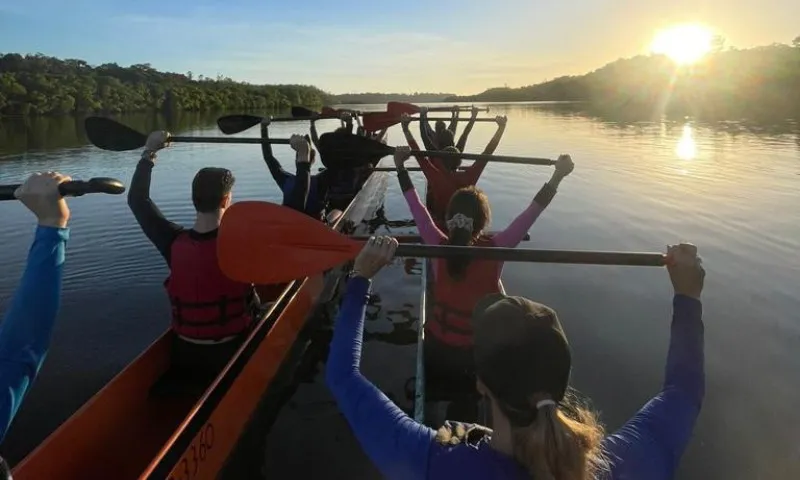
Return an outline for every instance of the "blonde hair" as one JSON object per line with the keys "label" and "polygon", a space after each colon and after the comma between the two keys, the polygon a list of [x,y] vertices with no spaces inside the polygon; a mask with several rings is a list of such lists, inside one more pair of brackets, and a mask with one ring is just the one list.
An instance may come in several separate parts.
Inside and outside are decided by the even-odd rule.
{"label": "blonde hair", "polygon": [[514,458],[524,467],[535,480],[593,480],[599,472],[607,468],[607,462],[602,454],[601,447],[604,431],[593,412],[583,406],[573,405],[569,416],[556,405],[545,405],[538,409],[535,419],[530,425],[523,427],[511,426],[512,441]]}

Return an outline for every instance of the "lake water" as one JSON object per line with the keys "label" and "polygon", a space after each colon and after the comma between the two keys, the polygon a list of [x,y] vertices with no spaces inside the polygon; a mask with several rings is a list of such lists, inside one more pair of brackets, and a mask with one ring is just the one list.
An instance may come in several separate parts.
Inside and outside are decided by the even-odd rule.
{"label": "lake water", "polygon": [[[563,182],[554,201],[533,227],[525,247],[639,251],[663,251],[666,244],[686,240],[697,244],[707,272],[705,292],[707,396],[692,443],[683,459],[679,478],[773,479],[800,478],[800,409],[800,178],[800,126],[791,122],[766,127],[738,124],[695,125],[690,122],[622,123],[583,114],[562,106],[527,104],[491,104],[491,115],[508,114],[508,129],[497,153],[551,157],[570,152],[576,164],[575,172]],[[61,313],[47,362],[0,451],[15,463],[168,327],[168,304],[161,285],[168,272],[157,252],[140,231],[122,197],[96,195],[70,200],[72,218]],[[609,429],[618,426],[659,390],[668,345],[672,290],[666,271],[655,268],[508,264],[503,275],[507,291],[551,305],[558,311],[574,350],[573,385],[592,399]],[[374,475],[318,379],[300,389],[281,415],[270,438],[265,467],[279,478],[366,478]],[[57,170],[75,177],[110,176],[129,182],[139,154],[104,152],[87,144],[73,119],[45,119],[29,124],[0,124],[0,183],[15,183],[37,170]],[[376,278],[363,363],[364,373],[406,407],[403,385],[413,374],[420,279],[418,273],[407,274],[399,260]],[[153,198],[169,218],[187,225],[191,222],[190,182],[201,166],[227,166],[237,177],[234,199],[280,199],[256,146],[177,144],[161,154],[154,172]],[[486,170],[479,184],[492,201],[494,229],[503,228],[532,198],[551,173],[551,168],[494,165]],[[33,217],[17,202],[0,203],[3,278],[0,282],[0,311],[5,309],[20,276],[34,228]],[[219,135],[211,118],[188,116],[171,120],[128,116],[123,121],[144,131],[165,125],[182,135]],[[381,231],[410,232],[410,214],[394,182],[386,198],[387,225]],[[480,151],[494,132],[493,124],[477,124],[469,140],[468,151]],[[274,137],[304,132],[307,124],[274,124]],[[276,154],[290,167],[289,147],[278,146]],[[401,144],[402,134],[397,127],[390,132],[389,144]],[[423,188],[420,174],[413,174],[418,190]]]}

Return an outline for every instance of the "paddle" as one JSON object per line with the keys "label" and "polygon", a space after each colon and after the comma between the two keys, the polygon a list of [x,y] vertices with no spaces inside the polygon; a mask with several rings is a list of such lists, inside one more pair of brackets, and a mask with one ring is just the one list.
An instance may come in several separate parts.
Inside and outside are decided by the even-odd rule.
{"label": "paddle", "polygon": [[[391,101],[387,103],[387,111],[395,114],[398,116],[405,112],[410,115],[420,113],[422,108],[414,104],[402,102]],[[428,107],[427,110],[431,112],[449,112],[453,110],[453,106],[443,106],[441,107]],[[472,110],[473,107],[469,106],[458,106],[459,110],[465,111],[466,110]],[[479,111],[483,111],[488,112],[490,108],[486,107],[476,109]]]}
{"label": "paddle", "polygon": [[[226,276],[235,281],[262,284],[282,283],[320,273],[354,259],[363,246],[363,242],[356,241],[329,228],[325,224],[292,209],[275,204],[257,201],[242,201],[231,206],[223,216],[218,233],[217,251],[220,268]],[[468,255],[472,258],[507,261],[608,265],[663,266],[665,255],[658,253],[641,253],[541,250],[488,247],[462,247],[435,245],[404,244],[397,247],[396,256],[445,258],[455,256]]]}
{"label": "paddle", "polygon": [[[261,123],[266,117],[255,116],[244,114],[221,116],[217,121],[217,125],[222,132],[227,135],[239,133],[247,130]],[[305,118],[287,117],[271,117],[269,122],[294,122],[306,120]]]}
{"label": "paddle", "polygon": [[[362,115],[364,127],[369,131],[374,131],[386,129],[401,122],[401,114],[397,114],[392,112],[367,112]],[[496,118],[476,118],[475,122],[496,122]],[[429,121],[435,121],[439,120],[447,122],[451,120],[448,118],[428,118]],[[422,119],[414,117],[410,121],[419,121]]]}
{"label": "paddle", "polygon": [[[391,235],[400,243],[418,243],[422,242],[421,236],[413,234],[407,234],[405,235]],[[365,241],[371,237],[369,236],[351,235],[349,238],[356,241]],[[530,236],[527,232],[523,238],[523,241],[530,241]],[[498,232],[489,232],[488,235],[491,236]]]}
{"label": "paddle", "polygon": [[[343,135],[339,132],[330,132],[319,136],[319,149],[322,156],[329,152],[347,152],[352,160],[350,166],[351,168],[363,165],[376,159],[395,154],[395,147],[388,146],[381,142],[366,137],[349,134]],[[424,151],[412,150],[410,154],[440,158],[460,158],[470,160],[482,160],[514,164],[537,165],[555,165],[555,160],[539,158],[506,156],[436,151]]]}
{"label": "paddle", "polygon": [[354,115],[360,115],[359,111],[348,109],[335,109],[326,106],[322,107],[322,111],[318,112],[301,106],[293,106],[291,109],[292,116],[298,118],[340,118],[342,113],[348,112]]}
{"label": "paddle", "polygon": [[[96,177],[85,181],[75,180],[64,182],[59,185],[59,193],[63,196],[67,196],[76,197],[91,193],[101,193],[117,195],[125,192],[125,186],[121,181],[113,178],[103,177]],[[10,185],[0,185],[0,201],[17,200],[14,196],[14,191],[22,185],[20,184],[14,184]]]}
{"label": "paddle", "polygon": [[[148,136],[106,117],[87,117],[85,121],[85,127],[88,138],[94,145],[102,149],[112,151],[127,151],[144,147]],[[177,143],[215,143],[238,144],[260,144],[264,143],[277,144],[289,144],[289,139],[275,139],[263,140],[259,138],[247,138],[237,137],[233,138],[217,137],[197,137],[171,136],[169,141]]]}

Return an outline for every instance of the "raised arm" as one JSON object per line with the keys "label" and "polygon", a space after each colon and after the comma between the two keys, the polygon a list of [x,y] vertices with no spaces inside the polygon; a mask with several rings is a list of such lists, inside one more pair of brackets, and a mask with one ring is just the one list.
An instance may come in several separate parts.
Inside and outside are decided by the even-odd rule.
{"label": "raised arm", "polygon": [[401,189],[409,207],[420,235],[426,244],[439,244],[447,238],[443,232],[437,228],[428,210],[423,204],[414,187],[407,170],[405,168],[404,163],[409,157],[409,149],[406,147],[397,147],[395,151],[394,157]]}
{"label": "raised arm", "polygon": [[685,449],[689,442],[704,399],[705,387],[704,360],[704,326],[702,320],[702,306],[700,299],[705,273],[693,245],[683,244],[668,248],[668,270],[675,289],[670,342],[662,390],[619,430],[604,440],[603,446],[611,465],[611,478],[619,479],[628,478],[668,479],[673,478]]}
{"label": "raised arm", "polygon": [[447,129],[451,131],[455,138],[460,112],[460,108],[454,105],[451,115],[451,121]]}
{"label": "raised arm", "polygon": [[470,118],[467,125],[461,135],[456,145],[459,151],[464,152],[465,147],[466,145],[467,139],[473,128],[479,112],[477,108],[473,107],[471,111]]}
{"label": "raised arm", "polygon": [[141,158],[137,165],[128,190],[128,205],[143,232],[158,250],[169,265],[171,246],[174,240],[183,229],[179,225],[167,220],[150,196],[150,188],[153,170],[157,158],[155,153],[166,146],[169,136],[168,132],[154,132],[148,137],[146,146]]}
{"label": "raised arm", "polygon": [[497,130],[495,134],[487,145],[482,154],[488,154],[490,155],[494,153],[500,142],[506,128],[507,122],[507,116],[497,116],[496,121],[498,126]]}
{"label": "raised arm", "polygon": [[492,239],[495,246],[512,248],[517,246],[523,239],[528,231],[544,210],[550,203],[557,192],[557,188],[562,180],[571,173],[574,168],[573,161],[569,155],[561,155],[557,160],[554,172],[551,178],[538,192],[531,203],[528,206],[520,215],[516,217],[506,229],[494,235]]}
{"label": "raised arm", "polygon": [[0,438],[1,442],[40,369],[48,350],[60,303],[61,284],[66,244],[70,234],[67,225],[69,210],[64,199],[58,195],[58,186],[61,182],[68,181],[69,177],[54,173],[33,175],[15,193],[18,199],[38,217],[38,224],[22,278],[0,325]]}
{"label": "raised arm", "polygon": [[308,137],[300,135],[292,135],[290,139],[290,144],[296,153],[296,173],[291,192],[288,192],[286,206],[301,212],[305,213],[310,186],[310,180],[311,176],[310,169],[310,154],[311,148]]}
{"label": "raised arm", "polygon": [[419,123],[420,127],[420,135],[426,150],[434,150],[438,149],[435,138],[435,132],[431,128],[428,121],[427,112],[428,114],[427,108],[422,107],[420,111]]}
{"label": "raised arm", "polygon": [[315,149],[319,151],[319,140],[318,131],[316,125],[317,118],[312,118],[310,122],[310,131],[311,139]]}
{"label": "raised arm", "polygon": [[384,477],[398,480],[426,478],[429,456],[435,434],[433,430],[415,422],[360,373],[360,362],[365,310],[371,277],[384,265],[390,261],[397,245],[396,240],[385,237],[377,237],[370,240],[355,261],[353,276],[348,283],[346,293],[337,317],[326,368],[326,382],[334,397],[339,408],[366,454]]}
{"label": "raised arm", "polygon": [[[273,178],[282,191],[286,182],[292,175],[285,171],[273,154],[271,144],[264,142],[262,144],[262,154],[263,158],[266,163]],[[269,140],[269,135],[268,128],[270,123],[268,119],[265,119],[261,125],[261,138],[264,140]],[[314,125],[312,122],[312,137],[313,139]]]}

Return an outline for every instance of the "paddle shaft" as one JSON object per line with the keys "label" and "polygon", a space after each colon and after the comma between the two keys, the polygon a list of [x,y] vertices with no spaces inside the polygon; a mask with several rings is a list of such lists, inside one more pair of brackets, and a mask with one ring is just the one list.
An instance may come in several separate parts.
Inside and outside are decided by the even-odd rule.
{"label": "paddle shaft", "polygon": [[[475,118],[474,121],[477,122],[496,122],[496,118]],[[449,118],[439,118],[433,117],[435,118],[427,118],[428,121],[442,121],[446,122],[452,120]],[[419,121],[422,119],[417,117],[412,117],[410,121]],[[465,120],[461,119],[464,121],[473,121],[473,119]]]}
{"label": "paddle shaft", "polygon": [[397,247],[395,255],[403,257],[444,258],[466,255],[470,257],[488,260],[545,263],[607,265],[634,266],[665,266],[665,256],[659,253],[615,252],[590,251],[546,250],[522,249],[494,247],[469,247],[432,245],[402,244]]}
{"label": "paddle shaft", "polygon": [[411,150],[410,153],[413,156],[428,156],[436,158],[459,158],[469,160],[478,160],[507,163],[515,164],[534,165],[555,165],[555,160],[543,158],[523,157],[508,156],[481,154],[460,153],[441,151],[427,151]]}
{"label": "paddle shaft", "polygon": [[172,136],[169,141],[177,143],[209,143],[232,144],[262,144],[266,143],[271,144],[290,144],[290,139],[273,138],[267,139],[243,137],[200,137],[178,136]]}
{"label": "paddle shaft", "polygon": [[[64,182],[59,185],[59,192],[62,197],[71,196],[80,196],[90,193],[96,193],[119,194],[124,193],[125,189],[124,184],[115,179],[98,178],[94,182],[90,181],[75,180]],[[23,184],[12,184],[10,185],[0,185],[0,201],[4,201],[17,200],[13,193]]]}
{"label": "paddle shaft", "polygon": [[[453,110],[453,107],[428,107],[428,112],[449,112]],[[459,106],[459,111],[469,111],[473,109],[473,107],[467,106]],[[490,108],[486,107],[476,108],[477,111],[481,111],[488,112]]]}
{"label": "paddle shaft", "polygon": [[[378,167],[371,170],[374,172],[397,172],[397,167]],[[412,167],[410,168],[406,168],[406,171],[413,172],[419,172],[424,170],[418,167]],[[462,171],[466,170],[466,167],[459,167],[458,170]]]}
{"label": "paddle shaft", "polygon": [[[400,243],[418,243],[422,242],[421,236],[413,234],[409,234],[407,235],[392,235],[392,238],[394,238]],[[371,237],[367,235],[354,235],[349,237],[354,240],[365,241]],[[530,241],[530,234],[527,232],[523,238],[523,241]],[[498,232],[489,232],[488,235],[491,236]]]}

